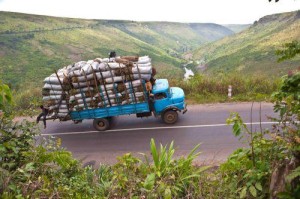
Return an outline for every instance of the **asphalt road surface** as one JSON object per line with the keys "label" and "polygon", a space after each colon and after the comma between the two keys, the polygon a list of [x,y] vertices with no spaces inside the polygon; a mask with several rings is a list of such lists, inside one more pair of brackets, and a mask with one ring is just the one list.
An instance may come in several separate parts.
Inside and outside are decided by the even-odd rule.
{"label": "asphalt road surface", "polygon": [[[79,124],[75,124],[71,121],[64,122],[52,121],[47,121],[47,129],[41,131],[44,136],[51,135],[62,139],[62,146],[72,152],[74,156],[79,159],[85,164],[93,164],[96,166],[102,163],[111,164],[117,161],[117,157],[129,152],[138,157],[141,157],[140,153],[144,153],[150,156],[150,142],[151,138],[155,139],[156,143],[169,144],[173,141],[176,150],[175,157],[186,155],[198,144],[201,143],[199,150],[202,152],[196,160],[197,164],[217,164],[221,161],[223,161],[236,149],[247,145],[232,135],[232,126],[226,125],[226,120],[229,116],[231,112],[238,112],[246,123],[252,122],[252,131],[260,130],[260,127],[267,128],[271,128],[272,123],[267,118],[267,116],[275,116],[272,105],[268,103],[262,103],[260,112],[260,103],[254,103],[251,120],[251,109],[252,103],[230,103],[226,104],[217,104],[195,105],[188,106],[188,111],[185,115],[179,114],[179,121],[174,125],[165,125],[160,118],[151,117],[147,118],[138,118],[134,115],[115,117],[113,123],[112,129],[104,132],[96,131],[92,125],[92,120],[86,120]],[[249,130],[251,128],[249,123]]]}

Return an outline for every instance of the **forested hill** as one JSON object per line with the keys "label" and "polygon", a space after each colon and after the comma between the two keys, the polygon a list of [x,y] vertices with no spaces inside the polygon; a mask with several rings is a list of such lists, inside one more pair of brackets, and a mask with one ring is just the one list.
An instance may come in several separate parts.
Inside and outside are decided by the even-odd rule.
{"label": "forested hill", "polygon": [[126,21],[74,19],[6,12],[0,12],[0,77],[5,83],[9,83],[14,86],[30,83],[36,84],[53,72],[53,70],[77,61],[92,59],[98,57],[107,57],[108,53],[113,50],[120,55],[147,55],[151,56],[154,64],[158,70],[158,76],[169,77],[181,77],[184,71],[180,68],[182,60],[181,54],[207,43],[235,33],[233,31],[223,26],[215,24],[196,24],[161,22],[142,22]]}
{"label": "forested hill", "polygon": [[240,33],[230,36],[201,47],[194,51],[194,59],[199,60],[205,60],[207,69],[208,72],[223,71],[223,72],[238,71],[245,73],[252,74],[265,73],[271,75],[281,76],[290,70],[300,66],[300,58],[299,56],[289,61],[278,63],[277,61],[276,50],[281,49],[283,44],[291,42],[295,40],[300,41],[300,10],[297,11],[286,13],[271,15],[263,17],[250,26],[248,29],[244,30]]}

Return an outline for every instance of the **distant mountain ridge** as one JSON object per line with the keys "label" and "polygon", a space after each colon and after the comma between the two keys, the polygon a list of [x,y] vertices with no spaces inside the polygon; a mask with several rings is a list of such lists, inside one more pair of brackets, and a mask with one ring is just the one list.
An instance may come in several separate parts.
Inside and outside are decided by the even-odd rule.
{"label": "distant mountain ridge", "polygon": [[300,58],[299,56],[291,60],[279,63],[277,61],[277,57],[275,53],[276,50],[282,48],[283,44],[296,40],[300,41],[300,10],[292,12],[270,15],[261,18],[255,22],[248,28],[237,34],[229,36],[203,46],[193,52],[193,58],[197,60],[205,60],[206,64],[207,72],[214,72],[219,71],[228,72],[237,71],[250,74],[261,73],[266,73],[273,76],[279,76],[285,74],[289,70],[296,68],[300,66]]}
{"label": "distant mountain ridge", "polygon": [[236,33],[238,33],[250,27],[252,24],[222,24],[222,26],[226,27],[232,31]]}
{"label": "distant mountain ridge", "polygon": [[183,71],[180,67],[182,62],[182,53],[192,50],[206,43],[234,34],[234,32],[223,26],[215,24],[208,24],[161,22],[141,22],[109,20],[93,20],[53,17],[7,12],[0,11],[0,78],[5,82],[14,85],[20,85],[25,82],[39,82],[45,77],[54,71],[53,70],[77,61],[92,59],[98,57],[107,57],[108,53],[113,50],[120,55],[150,55],[153,59],[153,63],[158,70],[158,76],[171,77],[183,77]]}

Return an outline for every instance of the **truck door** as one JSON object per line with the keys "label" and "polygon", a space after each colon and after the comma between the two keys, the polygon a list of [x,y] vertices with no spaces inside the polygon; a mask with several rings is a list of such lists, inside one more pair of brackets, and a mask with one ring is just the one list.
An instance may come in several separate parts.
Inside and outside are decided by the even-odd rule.
{"label": "truck door", "polygon": [[165,92],[160,92],[162,93],[158,93],[154,94],[154,106],[156,114],[160,114],[170,103],[170,100]]}

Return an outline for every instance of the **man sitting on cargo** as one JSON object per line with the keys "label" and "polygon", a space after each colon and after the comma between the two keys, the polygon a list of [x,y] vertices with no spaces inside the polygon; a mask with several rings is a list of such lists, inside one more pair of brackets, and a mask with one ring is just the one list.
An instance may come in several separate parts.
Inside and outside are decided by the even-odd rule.
{"label": "man sitting on cargo", "polygon": [[49,111],[47,107],[44,107],[42,104],[40,107],[42,111],[42,112],[37,118],[36,122],[39,123],[41,117],[43,117],[44,129],[46,129],[46,116],[47,116]]}

